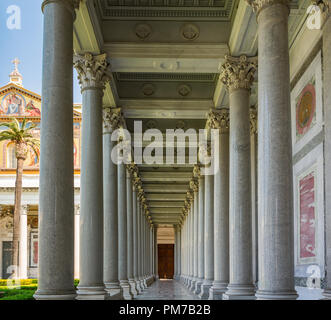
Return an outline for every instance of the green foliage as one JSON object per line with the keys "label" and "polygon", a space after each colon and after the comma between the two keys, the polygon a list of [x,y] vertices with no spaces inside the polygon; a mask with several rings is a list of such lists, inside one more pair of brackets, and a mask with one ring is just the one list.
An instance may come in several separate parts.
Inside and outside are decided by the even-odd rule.
{"label": "green foliage", "polygon": [[37,157],[40,157],[38,152],[40,145],[40,141],[32,136],[32,130],[38,125],[30,121],[26,121],[26,118],[23,119],[22,124],[15,118],[10,122],[6,123],[2,123],[1,126],[7,127],[9,130],[4,130],[0,132],[0,141],[9,140],[17,145],[22,143],[29,147],[33,150]]}
{"label": "green foliage", "polygon": [[[0,279],[0,300],[34,300],[33,296],[38,286],[38,280],[36,279],[28,279],[16,280],[16,281],[12,288],[7,286],[7,279]],[[80,280],[76,279],[75,278],[74,283],[75,288],[77,288],[79,281]]]}

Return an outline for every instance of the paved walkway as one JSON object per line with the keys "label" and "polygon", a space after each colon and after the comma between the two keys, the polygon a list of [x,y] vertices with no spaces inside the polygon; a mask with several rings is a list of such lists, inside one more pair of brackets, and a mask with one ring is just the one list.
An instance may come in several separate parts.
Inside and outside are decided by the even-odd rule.
{"label": "paved walkway", "polygon": [[145,289],[143,293],[136,298],[136,300],[199,300],[199,298],[184,287],[179,281],[171,280],[162,280],[155,281],[149,288]]}

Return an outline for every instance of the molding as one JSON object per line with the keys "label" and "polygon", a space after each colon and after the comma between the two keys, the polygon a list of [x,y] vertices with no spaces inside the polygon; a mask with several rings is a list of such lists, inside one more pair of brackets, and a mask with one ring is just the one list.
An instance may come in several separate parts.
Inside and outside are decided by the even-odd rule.
{"label": "molding", "polygon": [[209,20],[226,21],[230,22],[235,8],[236,0],[215,1],[206,3],[205,1],[199,0],[194,1],[194,6],[185,4],[185,1],[178,1],[177,4],[173,3],[169,6],[169,1],[165,0],[161,1],[150,0],[146,6],[146,1],[139,0],[133,1],[131,5],[122,6],[122,1],[99,0],[98,2],[100,11],[103,19],[113,20],[138,19],[150,20],[155,19],[161,20],[164,19],[191,19],[193,18],[201,20]]}

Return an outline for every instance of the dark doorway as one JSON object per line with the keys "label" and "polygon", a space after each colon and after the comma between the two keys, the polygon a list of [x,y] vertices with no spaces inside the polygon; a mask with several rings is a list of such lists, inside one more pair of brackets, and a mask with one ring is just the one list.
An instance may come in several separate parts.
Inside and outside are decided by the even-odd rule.
{"label": "dark doorway", "polygon": [[159,244],[158,247],[158,270],[159,278],[162,279],[173,279],[174,273],[174,245],[172,244]]}
{"label": "dark doorway", "polygon": [[11,266],[12,262],[12,256],[13,250],[12,245],[12,241],[3,241],[2,244],[2,278],[7,280],[12,273],[9,267]]}

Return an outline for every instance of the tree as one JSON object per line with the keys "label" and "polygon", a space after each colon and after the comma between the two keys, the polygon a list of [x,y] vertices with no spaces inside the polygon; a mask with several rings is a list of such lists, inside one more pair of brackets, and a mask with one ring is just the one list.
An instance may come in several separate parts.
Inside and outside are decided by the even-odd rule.
{"label": "tree", "polygon": [[15,153],[17,161],[15,189],[14,213],[13,215],[13,247],[12,264],[15,269],[13,278],[17,278],[18,274],[19,260],[18,262],[20,226],[21,202],[22,192],[22,187],[23,165],[30,147],[39,159],[39,153],[40,141],[32,136],[32,130],[38,125],[29,121],[24,118],[21,124],[15,117],[11,123],[3,123],[0,125],[9,129],[0,132],[0,141],[5,141],[7,140],[15,144]]}

